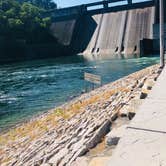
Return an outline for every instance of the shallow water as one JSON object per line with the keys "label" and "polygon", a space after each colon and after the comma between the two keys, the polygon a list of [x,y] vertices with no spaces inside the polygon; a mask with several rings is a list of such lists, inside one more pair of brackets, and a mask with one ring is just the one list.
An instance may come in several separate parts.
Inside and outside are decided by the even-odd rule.
{"label": "shallow water", "polygon": [[81,91],[85,89],[85,86],[89,86],[83,79],[84,72],[88,72],[101,75],[103,84],[114,81],[122,77],[139,70],[151,65],[155,64],[159,62],[159,57],[151,57],[124,59],[108,59],[110,58],[102,59],[93,59],[89,60],[81,56],[73,56],[71,57],[60,57],[55,59],[45,60],[41,60],[29,62],[25,62],[6,65],[0,65],[0,131],[15,125],[37,114],[45,111],[61,104],[68,100],[72,97],[81,94]]}

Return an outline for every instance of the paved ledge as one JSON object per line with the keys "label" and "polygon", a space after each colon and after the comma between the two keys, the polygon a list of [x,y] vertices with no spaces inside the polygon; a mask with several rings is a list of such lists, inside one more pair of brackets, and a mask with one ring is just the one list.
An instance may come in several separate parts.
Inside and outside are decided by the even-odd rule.
{"label": "paved ledge", "polygon": [[121,139],[115,151],[109,161],[107,166],[166,166],[166,67],[162,72],[151,92],[148,97],[145,101],[140,107],[135,117],[126,129],[126,133],[124,135]]}

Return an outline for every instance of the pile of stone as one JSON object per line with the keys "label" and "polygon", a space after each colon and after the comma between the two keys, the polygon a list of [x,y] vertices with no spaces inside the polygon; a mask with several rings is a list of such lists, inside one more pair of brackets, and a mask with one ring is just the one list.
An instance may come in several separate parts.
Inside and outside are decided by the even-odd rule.
{"label": "pile of stone", "polygon": [[[6,157],[7,156],[10,160],[5,163],[1,163],[1,165],[22,166],[38,165],[49,166],[74,166],[74,162],[78,157],[82,156],[92,148],[96,146],[102,139],[110,130],[112,124],[119,116],[123,117],[124,116],[132,119],[135,114],[137,107],[147,95],[151,89],[153,85],[157,79],[161,71],[159,70],[157,65],[156,65],[130,75],[119,80],[104,86],[93,91],[87,94],[84,94],[76,99],[62,106],[62,108],[73,102],[86,100],[97,94],[104,94],[104,93],[112,90],[117,89],[116,91],[107,98],[102,98],[98,101],[88,105],[84,108],[79,113],[67,120],[60,119],[58,123],[54,128],[50,128],[43,136],[37,139],[32,141],[31,144],[23,147],[18,145],[22,142],[26,140],[26,138],[22,138],[17,142],[15,143],[15,147],[9,147],[5,146],[3,147],[5,152],[0,158]],[[114,139],[107,140],[116,144],[120,136],[116,137],[116,133],[109,136]]]}

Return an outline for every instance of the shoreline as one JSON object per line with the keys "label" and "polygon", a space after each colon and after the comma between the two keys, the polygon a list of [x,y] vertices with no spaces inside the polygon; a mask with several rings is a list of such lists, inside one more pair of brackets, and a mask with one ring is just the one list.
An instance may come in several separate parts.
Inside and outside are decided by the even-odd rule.
{"label": "shoreline", "polygon": [[[85,83],[78,75],[79,79],[78,81],[76,78],[75,83],[76,89],[71,87],[65,87],[65,91],[68,97],[65,97],[65,93],[59,94],[60,90],[66,82],[63,78],[59,80],[62,80],[57,84],[56,79],[52,80],[52,76],[48,74],[47,78],[43,78],[42,72],[42,67],[38,72],[37,77],[41,78],[45,88],[45,92],[47,88],[51,89],[49,93],[42,93],[42,90],[39,91],[37,84],[32,83],[32,85],[24,84],[25,88],[19,90],[22,95],[21,96],[17,95],[17,87],[15,90],[15,84],[9,89],[13,89],[13,92],[9,91],[8,95],[12,97],[6,98],[1,100],[2,102],[8,104],[4,108],[4,114],[0,122],[2,125],[0,131],[4,131],[5,128],[9,127],[15,128],[15,125],[19,125],[21,120],[21,124],[29,120],[37,115],[37,117],[42,114],[42,113],[61,105],[67,101],[70,97],[76,93],[81,95],[81,90],[77,89],[85,89]],[[124,67],[126,69],[122,74],[118,73],[118,74],[111,69],[114,65],[112,62],[112,60],[108,60],[107,56],[107,61],[103,60],[103,62],[97,67],[98,62],[96,61],[89,65],[86,65],[90,67],[89,71],[93,70],[94,67],[96,71],[99,66],[104,67],[102,63],[106,63],[106,74],[104,70],[103,76],[103,80],[104,84],[118,80],[118,79],[149,66],[157,63],[158,61],[158,57],[151,57],[150,59],[146,57],[133,59],[134,58],[124,59],[119,61],[117,57],[115,61],[117,63],[127,64]],[[24,72],[19,69],[11,73],[15,74],[23,79],[21,84],[27,81],[24,77]],[[82,70],[87,70],[87,67],[78,65],[75,69],[77,73],[81,72],[76,68],[78,67]],[[48,63],[42,61],[36,62],[43,65],[45,63],[52,66],[53,62],[49,60]],[[1,82],[2,86],[9,79],[6,76]],[[36,76],[31,73],[27,72],[33,76],[27,77],[29,81],[33,78],[35,79]],[[52,82],[50,87],[46,86],[47,82],[46,80],[50,78],[51,83]],[[20,84],[14,77],[10,79],[14,82],[19,85]],[[39,97],[35,98],[36,89],[40,93]],[[32,64],[28,62],[29,63],[25,65],[29,68],[34,65],[32,61]],[[4,68],[2,66],[2,70],[8,70],[9,65]],[[47,96],[55,96],[47,101]],[[21,64],[13,64],[16,66],[23,67],[21,62]],[[76,58],[82,63],[84,63],[82,58],[82,60]],[[28,86],[30,90],[26,91],[26,86]],[[44,103],[40,100],[40,95],[43,99]],[[16,99],[13,102],[12,95]],[[72,63],[74,60],[67,59]],[[111,66],[106,62],[109,61],[110,61]],[[55,83],[59,88],[54,87]],[[128,64],[136,64],[132,66],[128,65]],[[108,68],[112,70],[110,74]],[[77,83],[81,81],[81,86]],[[69,90],[70,94],[69,96],[67,92]],[[61,62],[59,58],[57,60]],[[60,72],[58,74],[64,74]],[[33,91],[30,93],[27,91]],[[3,90],[1,93],[4,94]],[[33,90],[34,86],[36,88]],[[52,69],[48,69],[51,71]],[[27,95],[23,94],[27,93]],[[71,58],[72,59],[75,57]],[[62,71],[64,70],[59,70]],[[34,104],[33,102],[34,99]],[[18,104],[19,101],[19,106]]]}
{"label": "shoreline", "polygon": [[[157,79],[160,73],[159,72],[158,65],[154,65],[124,77],[114,82],[107,84],[88,93],[83,94],[54,109],[49,110],[36,117],[34,117],[27,122],[25,122],[14,129],[12,129],[4,134],[0,133],[0,155],[1,153],[0,162],[7,165],[14,164],[12,165],[31,164],[54,163],[61,163],[61,165],[65,164],[69,165],[77,159],[77,157],[83,155],[88,150],[96,146],[100,141],[109,131],[111,125],[116,118],[122,114],[122,108],[127,105],[130,105],[131,100],[138,98],[142,95],[148,93],[146,88],[142,93],[142,88],[148,80],[152,81]],[[27,148],[26,152],[21,153],[25,147]],[[64,142],[65,146],[61,146],[60,142]],[[84,139],[80,138],[80,134],[81,132]],[[46,154],[40,154],[44,150]],[[136,86],[143,86],[140,88]]]}

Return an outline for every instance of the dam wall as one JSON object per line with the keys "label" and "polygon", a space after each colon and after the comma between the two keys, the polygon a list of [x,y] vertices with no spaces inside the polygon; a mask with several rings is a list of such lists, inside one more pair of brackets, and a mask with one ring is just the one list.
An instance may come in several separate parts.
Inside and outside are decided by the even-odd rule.
{"label": "dam wall", "polygon": [[98,25],[95,32],[92,37],[87,47],[83,53],[84,54],[99,54],[104,55],[117,54],[121,53],[126,55],[135,54],[140,54],[141,49],[140,46],[140,41],[144,39],[153,39],[153,25],[155,21],[155,8],[153,7],[149,7],[151,8],[139,9],[133,10],[106,14],[93,16],[94,20],[96,21]]}
{"label": "dam wall", "polygon": [[51,31],[53,36],[59,40],[57,41],[64,45],[70,45],[73,33],[74,28],[75,26],[76,20],[74,19],[71,20],[58,22],[56,22],[52,23],[51,27],[50,28]]}
{"label": "dam wall", "polygon": [[155,22],[156,14],[155,16],[156,11],[156,7],[148,7],[141,9],[136,9],[124,11],[93,15],[93,16],[86,15],[76,18],[69,20],[56,22],[52,24],[51,29],[52,33],[58,40],[61,43],[68,47],[71,54],[76,54],[81,53],[85,55],[109,55],[122,54],[126,55],[141,54],[141,41],[149,39],[152,40],[153,38],[153,25]]}

